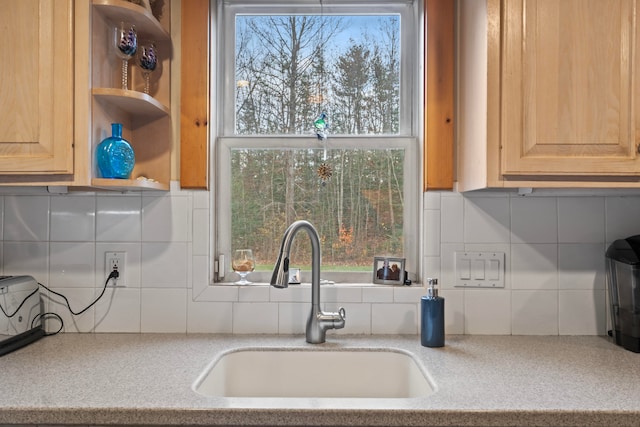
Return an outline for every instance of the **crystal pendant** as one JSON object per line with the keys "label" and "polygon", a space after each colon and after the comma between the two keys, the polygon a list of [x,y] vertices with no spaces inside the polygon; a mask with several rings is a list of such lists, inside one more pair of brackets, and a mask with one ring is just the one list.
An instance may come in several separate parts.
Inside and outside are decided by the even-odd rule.
{"label": "crystal pendant", "polygon": [[134,166],[135,162],[134,152],[128,141],[122,138],[122,124],[118,123],[112,123],[112,136],[104,139],[98,146],[96,150],[97,165],[101,175],[104,178],[109,178],[128,179]]}

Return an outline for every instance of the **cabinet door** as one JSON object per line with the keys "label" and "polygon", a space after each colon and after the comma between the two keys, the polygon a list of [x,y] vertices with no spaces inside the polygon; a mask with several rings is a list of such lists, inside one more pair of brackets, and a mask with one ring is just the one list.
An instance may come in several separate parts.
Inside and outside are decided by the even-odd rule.
{"label": "cabinet door", "polygon": [[503,176],[588,175],[628,176],[640,174],[636,143],[638,84],[638,59],[637,0],[504,0],[503,5],[503,48],[501,106],[501,167]]}
{"label": "cabinet door", "polygon": [[0,52],[2,64],[0,72],[0,174],[73,174],[73,13],[72,0],[0,0],[0,26],[2,33],[0,40]]}

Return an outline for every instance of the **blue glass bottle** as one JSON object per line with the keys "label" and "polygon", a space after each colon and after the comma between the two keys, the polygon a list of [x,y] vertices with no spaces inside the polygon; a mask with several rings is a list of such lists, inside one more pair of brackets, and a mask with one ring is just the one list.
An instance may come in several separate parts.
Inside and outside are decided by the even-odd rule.
{"label": "blue glass bottle", "polygon": [[444,331],[444,298],[438,296],[438,291],[436,287],[437,283],[437,279],[428,278],[427,281],[429,286],[427,295],[421,297],[421,345],[428,347],[443,347],[445,334]]}
{"label": "blue glass bottle", "polygon": [[135,162],[134,152],[128,141],[122,138],[122,124],[118,123],[112,123],[112,136],[104,139],[96,148],[96,156],[98,169],[103,178],[109,178],[128,179],[134,166]]}

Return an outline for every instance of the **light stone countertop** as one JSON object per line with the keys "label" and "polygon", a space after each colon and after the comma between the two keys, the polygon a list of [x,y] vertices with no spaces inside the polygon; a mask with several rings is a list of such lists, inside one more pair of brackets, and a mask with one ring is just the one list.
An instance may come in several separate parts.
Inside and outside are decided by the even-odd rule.
{"label": "light stone countertop", "polygon": [[[326,344],[314,345],[305,343],[304,336],[172,334],[62,334],[46,338],[0,358],[0,424],[159,425],[426,425],[577,425],[640,425],[640,355],[614,345],[607,337],[447,336],[445,347],[437,349],[422,347],[418,336],[355,336],[328,334]],[[392,348],[410,352],[421,362],[438,389],[429,397],[394,400],[352,399],[299,399],[279,400],[275,408],[262,406],[259,400],[242,403],[232,399],[202,396],[193,391],[192,386],[200,374],[222,353],[241,347],[315,348],[336,350],[354,348]]]}

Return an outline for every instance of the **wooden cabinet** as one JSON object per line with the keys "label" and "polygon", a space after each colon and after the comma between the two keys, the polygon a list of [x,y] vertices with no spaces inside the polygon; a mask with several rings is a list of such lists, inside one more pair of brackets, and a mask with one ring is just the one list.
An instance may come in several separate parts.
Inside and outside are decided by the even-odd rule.
{"label": "wooden cabinet", "polygon": [[74,59],[73,54],[73,0],[23,0],[19,1],[1,0],[0,5],[0,26],[2,33],[0,40],[0,52],[2,56],[2,65],[0,69],[0,115],[2,119],[0,127],[0,175],[61,174],[72,174],[74,169],[73,144]]}
{"label": "wooden cabinet", "polygon": [[640,142],[640,113],[639,98],[640,56],[637,52],[640,33],[636,19],[640,3],[636,0],[488,0],[476,2],[460,2],[459,17],[459,143],[458,174],[460,190],[493,187],[640,187],[640,161],[637,149]]}
{"label": "wooden cabinet", "polygon": [[[124,0],[98,0],[84,1],[62,0],[0,0],[0,26],[3,30],[0,51],[3,55],[3,65],[0,69],[0,113],[3,118],[0,128],[0,185],[43,185],[85,189],[138,190],[168,190],[171,176],[171,153],[170,68],[172,49],[170,33],[170,1],[160,2],[163,7],[160,20],[144,7]],[[112,40],[115,27],[121,20],[135,24],[140,41],[154,41],[158,48],[159,65],[151,77],[149,94],[143,93],[144,79],[134,57],[129,62],[129,90],[121,90],[121,60],[116,55]],[[100,178],[95,162],[94,148],[111,133],[111,123],[123,123],[123,136],[131,143],[137,160],[130,180]]]}
{"label": "wooden cabinet", "polygon": [[[121,190],[147,189],[154,190],[168,190],[170,177],[171,137],[172,133],[170,113],[170,63],[172,47],[169,31],[170,13],[169,2],[165,2],[160,21],[148,10],[133,3],[121,0],[92,0],[91,81],[91,140],[92,152],[103,139],[111,135],[111,123],[123,123],[123,137],[129,141],[135,153],[136,161],[130,180],[101,178],[92,156],[91,187]],[[158,67],[151,75],[149,94],[143,93],[144,79],[135,57],[129,60],[129,80],[128,89],[121,89],[122,61],[116,54],[113,42],[113,30],[121,22],[128,22],[136,26],[139,45],[146,41],[155,41],[158,53]]]}

